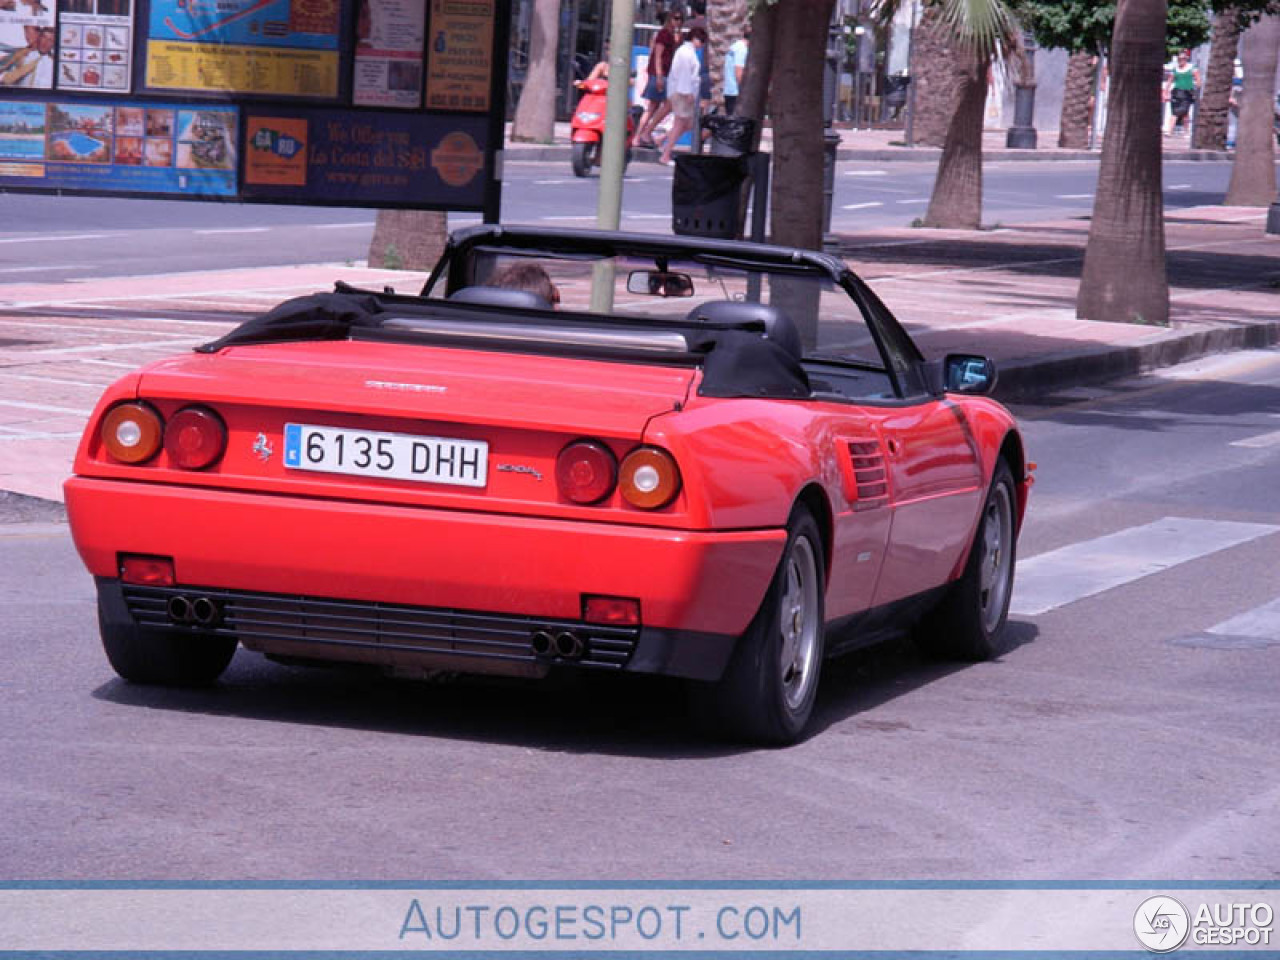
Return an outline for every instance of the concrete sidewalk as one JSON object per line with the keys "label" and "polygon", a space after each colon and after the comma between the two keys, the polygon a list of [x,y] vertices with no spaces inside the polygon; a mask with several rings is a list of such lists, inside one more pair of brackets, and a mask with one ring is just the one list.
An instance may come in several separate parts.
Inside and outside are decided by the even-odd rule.
{"label": "concrete sidewalk", "polygon": [[[1043,398],[1059,390],[1174,363],[1215,352],[1280,343],[1280,237],[1264,234],[1265,209],[1210,206],[1179,210],[1165,218],[1173,324],[1166,328],[1076,320],[1074,307],[1088,231],[1087,219],[1034,223],[978,232],[894,228],[839,236],[840,254],[864,277],[908,328],[929,357],[955,351],[989,354],[1000,368],[999,395],[1005,399]],[[359,286],[417,292],[424,276],[338,265],[313,265],[120,278],[76,284],[2,284],[0,292],[0,489],[58,501],[83,426],[105,385],[137,366],[215,338],[235,323],[295,295],[327,289],[338,279]]]}
{"label": "concrete sidewalk", "polygon": [[[851,129],[838,126],[835,130],[841,141],[837,149],[837,162],[873,163],[902,162],[933,163],[941,157],[941,148],[918,145],[907,147],[902,129]],[[982,137],[984,162],[1005,162],[1098,161],[1101,153],[1100,144],[1093,150],[1068,150],[1057,147],[1058,130],[1039,131],[1036,149],[1009,149],[1006,145],[1007,132],[1003,130],[987,129]],[[509,123],[504,150],[506,162],[571,162],[571,125],[561,122],[556,124],[552,143],[528,143],[512,141]],[[1231,159],[1231,152],[1191,149],[1189,136],[1165,136],[1163,146],[1166,161],[1224,161]],[[657,163],[659,150],[636,148],[632,154],[632,162]],[[772,128],[767,125],[762,134],[760,150],[772,152]]]}

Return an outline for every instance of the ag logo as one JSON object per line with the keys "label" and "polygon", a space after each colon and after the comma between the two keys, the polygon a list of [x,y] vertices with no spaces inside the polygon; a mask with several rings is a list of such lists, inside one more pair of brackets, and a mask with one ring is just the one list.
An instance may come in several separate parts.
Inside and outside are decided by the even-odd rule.
{"label": "ag logo", "polygon": [[1139,941],[1151,952],[1164,953],[1174,951],[1185,942],[1189,932],[1190,918],[1186,908],[1176,899],[1166,896],[1154,896],[1144,901],[1138,908],[1134,918],[1134,931]]}

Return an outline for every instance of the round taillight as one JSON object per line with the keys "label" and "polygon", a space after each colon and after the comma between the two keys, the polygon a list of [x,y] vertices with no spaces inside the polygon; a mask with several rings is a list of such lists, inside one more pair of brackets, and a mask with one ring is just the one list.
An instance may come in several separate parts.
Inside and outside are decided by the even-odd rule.
{"label": "round taillight", "polygon": [[619,473],[619,488],[624,499],[633,506],[643,509],[658,509],[670,503],[679,491],[681,484],[680,474],[674,458],[666,451],[653,447],[641,447],[632,451],[623,459]]}
{"label": "round taillight", "polygon": [[159,415],[147,405],[135,401],[114,406],[104,417],[101,429],[101,439],[109,455],[119,461],[131,464],[141,463],[153,457],[162,445],[163,423]]}
{"label": "round taillight", "polygon": [[578,440],[567,445],[558,456],[556,468],[557,485],[562,495],[574,503],[583,504],[594,504],[608,496],[614,489],[617,479],[617,463],[612,451],[602,442],[591,440]]}
{"label": "round taillight", "polygon": [[203,407],[191,406],[183,409],[171,417],[164,431],[164,448],[174,465],[184,469],[202,469],[215,463],[225,452],[227,439],[225,427],[220,417],[211,410]]}

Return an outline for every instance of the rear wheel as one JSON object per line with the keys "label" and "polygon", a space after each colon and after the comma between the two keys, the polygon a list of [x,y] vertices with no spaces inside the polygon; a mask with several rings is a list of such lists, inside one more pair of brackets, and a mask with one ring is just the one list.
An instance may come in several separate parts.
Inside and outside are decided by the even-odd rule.
{"label": "rear wheel", "polygon": [[784,554],[759,611],[737,645],[723,679],[713,685],[698,685],[692,690],[694,711],[720,732],[736,738],[777,745],[793,743],[801,737],[812,713],[823,659],[825,570],[821,534],[811,514],[801,506],[792,513]]}
{"label": "rear wheel", "polygon": [[174,686],[202,686],[214,682],[224,671],[235,654],[237,639],[181,630],[143,630],[136,625],[108,621],[100,609],[99,620],[102,645],[113,668],[123,679],[140,684]]}
{"label": "rear wheel", "polygon": [[976,661],[992,659],[1004,651],[1004,631],[1013,584],[1016,548],[1014,480],[1007,463],[1001,458],[994,472],[972,549],[962,576],[951,587],[942,602],[917,628],[917,643],[929,653],[944,658]]}
{"label": "rear wheel", "polygon": [[595,142],[576,141],[572,145],[572,168],[576,177],[586,177],[591,169],[598,161],[599,143]]}

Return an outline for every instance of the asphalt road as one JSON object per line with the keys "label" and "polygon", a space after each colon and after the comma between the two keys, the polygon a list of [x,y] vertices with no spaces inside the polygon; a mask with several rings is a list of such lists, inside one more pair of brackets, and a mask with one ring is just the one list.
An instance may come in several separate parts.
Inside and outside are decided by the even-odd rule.
{"label": "asphalt road", "polygon": [[1006,880],[1277,879],[1280,870],[1280,532],[1280,354],[1270,351],[1215,358],[1102,389],[1073,391],[1019,411],[1039,474],[1023,536],[1012,624],[1015,647],[996,663],[963,666],[930,664],[905,645],[866,651],[831,666],[823,680],[814,736],[789,750],[747,750],[706,742],[689,733],[677,685],[614,677],[552,687],[472,682],[428,686],[341,671],[283,668],[241,651],[218,687],[196,692],[138,688],[115,679],[97,645],[92,591],[54,506],[0,497],[0,605],[7,627],[0,635],[1,878],[12,879],[693,880],[1001,879]]}
{"label": "asphalt road", "polygon": [[[0,194],[0,282],[90,281],[94,278],[275,264],[353,262],[366,258],[376,213],[370,210],[155,200]],[[1097,172],[1097,162],[994,162],[984,165],[984,222],[990,225],[1090,215]],[[934,176],[935,164],[898,162],[881,164],[843,163],[837,167],[832,230],[848,233],[909,224],[925,214]],[[504,222],[594,226],[599,178],[576,179],[566,163],[507,163],[503,211]],[[671,223],[671,170],[654,164],[634,163],[625,181],[622,223],[626,230],[669,232]],[[1221,202],[1230,177],[1229,163],[1171,162],[1164,166],[1166,209]],[[476,213],[450,215],[451,227],[480,221]]]}

